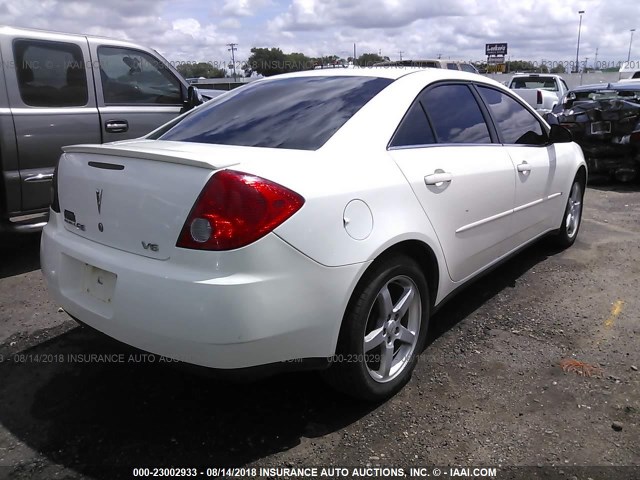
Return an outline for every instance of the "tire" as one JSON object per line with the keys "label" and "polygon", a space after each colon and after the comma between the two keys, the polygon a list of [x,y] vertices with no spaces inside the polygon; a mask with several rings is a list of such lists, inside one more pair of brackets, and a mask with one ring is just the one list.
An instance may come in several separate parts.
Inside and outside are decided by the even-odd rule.
{"label": "tire", "polygon": [[573,245],[577,237],[581,223],[584,192],[584,182],[580,177],[576,177],[569,192],[568,198],[561,225],[555,239],[555,244],[559,247],[565,249]]}
{"label": "tire", "polygon": [[397,254],[382,260],[368,271],[359,283],[352,296],[344,316],[335,356],[329,369],[324,372],[325,379],[335,388],[351,396],[368,401],[381,401],[394,395],[408,382],[426,340],[429,312],[428,286],[424,275],[417,263],[408,256]]}

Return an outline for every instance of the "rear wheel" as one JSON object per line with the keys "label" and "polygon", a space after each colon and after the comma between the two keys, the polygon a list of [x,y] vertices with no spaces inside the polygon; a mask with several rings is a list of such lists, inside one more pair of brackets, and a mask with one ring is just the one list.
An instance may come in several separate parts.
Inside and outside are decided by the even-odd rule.
{"label": "rear wheel", "polygon": [[347,394],[370,401],[382,400],[393,395],[407,383],[417,362],[417,357],[423,348],[427,330],[429,307],[427,281],[415,261],[404,255],[395,255],[380,262],[365,275],[353,295],[344,318],[335,358],[326,375],[328,382]]}
{"label": "rear wheel", "polygon": [[576,240],[581,223],[583,205],[584,187],[583,181],[577,176],[570,190],[562,223],[556,238],[556,243],[563,248],[567,248],[573,244]]}

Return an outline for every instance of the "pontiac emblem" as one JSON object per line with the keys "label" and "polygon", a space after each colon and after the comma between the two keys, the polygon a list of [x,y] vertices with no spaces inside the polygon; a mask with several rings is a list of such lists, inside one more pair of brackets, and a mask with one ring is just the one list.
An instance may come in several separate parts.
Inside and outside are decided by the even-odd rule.
{"label": "pontiac emblem", "polygon": [[101,209],[103,190],[101,189],[97,189],[96,192],[96,198],[98,213],[101,214]]}

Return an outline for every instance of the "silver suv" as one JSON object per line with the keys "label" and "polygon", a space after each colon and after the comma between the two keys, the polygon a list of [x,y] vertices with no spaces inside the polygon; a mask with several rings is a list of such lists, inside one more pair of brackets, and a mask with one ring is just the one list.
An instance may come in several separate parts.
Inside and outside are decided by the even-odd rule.
{"label": "silver suv", "polygon": [[50,188],[55,166],[64,145],[83,143],[102,143],[139,137],[148,133],[199,102],[197,93],[166,60],[154,50],[130,42],[98,37],[5,27],[0,27],[0,49],[2,74],[0,78],[0,231],[28,231],[40,228],[45,224],[50,200]]}

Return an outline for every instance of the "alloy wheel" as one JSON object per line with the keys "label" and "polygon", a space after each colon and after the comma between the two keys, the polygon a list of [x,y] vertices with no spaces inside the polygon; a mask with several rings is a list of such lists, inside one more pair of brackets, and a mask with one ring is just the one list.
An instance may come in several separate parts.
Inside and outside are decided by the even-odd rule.
{"label": "alloy wheel", "polygon": [[419,337],[422,314],[422,303],[419,289],[414,281],[408,276],[402,275],[393,278],[384,284],[378,293],[368,315],[365,331],[364,344],[365,363],[369,374],[376,382],[383,383],[389,382],[400,375],[409,363],[414,352]]}

